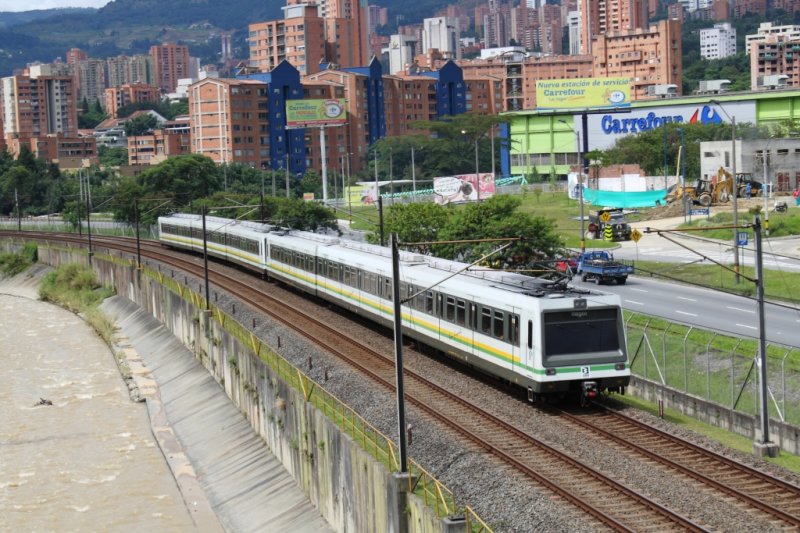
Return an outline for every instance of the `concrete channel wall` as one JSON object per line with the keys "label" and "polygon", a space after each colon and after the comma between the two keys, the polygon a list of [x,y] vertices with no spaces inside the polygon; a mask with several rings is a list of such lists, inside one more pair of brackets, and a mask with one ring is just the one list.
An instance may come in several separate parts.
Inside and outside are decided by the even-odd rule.
{"label": "concrete channel wall", "polygon": [[[629,390],[631,394],[657,404],[661,399],[664,407],[680,412],[685,415],[726,430],[755,440],[761,438],[761,429],[759,417],[724,407],[720,405],[687,393],[666,387],[654,381],[645,379],[637,376],[632,376]],[[795,455],[800,454],[800,428],[770,418],[769,431],[770,441],[779,445],[781,449]]]}
{"label": "concrete channel wall", "polygon": [[[257,354],[250,348],[264,345],[255,341],[248,347],[230,333],[230,323],[226,328],[224,315],[204,312],[201,298],[187,290],[177,294],[165,286],[166,279],[145,275],[131,266],[129,258],[95,255],[91,264],[101,283],[115,286],[118,295],[127,298],[156,318],[192,351],[248,420],[269,449],[293,477],[332,527],[337,531],[440,532],[466,532],[466,522],[461,518],[440,517],[425,501],[408,489],[415,480],[394,474],[319,409],[306,400],[306,390],[292,386],[286,382],[287,373],[277,370],[265,361],[264,353]],[[87,264],[87,253],[82,249],[50,248],[39,246],[39,262],[53,266],[70,263]],[[336,418],[337,411],[328,412]]]}

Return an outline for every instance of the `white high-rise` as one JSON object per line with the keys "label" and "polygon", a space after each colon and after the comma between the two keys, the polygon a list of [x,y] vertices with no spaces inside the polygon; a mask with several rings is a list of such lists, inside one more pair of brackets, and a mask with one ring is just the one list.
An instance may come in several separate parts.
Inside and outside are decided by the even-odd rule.
{"label": "white high-rise", "polygon": [[703,58],[708,59],[719,59],[736,54],[736,29],[732,27],[730,23],[715,24],[713,28],[703,29],[700,32],[700,53]]}
{"label": "white high-rise", "polygon": [[577,55],[581,53],[581,11],[569,11],[567,22],[568,22],[569,40],[569,55]]}
{"label": "white high-rise", "polygon": [[460,35],[460,31],[458,19],[446,17],[424,18],[423,26],[422,45],[422,53],[426,53],[431,49],[438,49],[446,58],[461,59]]}

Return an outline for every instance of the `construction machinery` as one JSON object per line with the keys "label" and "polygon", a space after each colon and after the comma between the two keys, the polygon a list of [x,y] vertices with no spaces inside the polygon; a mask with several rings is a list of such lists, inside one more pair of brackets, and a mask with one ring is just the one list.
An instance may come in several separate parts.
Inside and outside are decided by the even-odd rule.
{"label": "construction machinery", "polygon": [[[716,175],[709,180],[699,179],[692,185],[683,186],[677,185],[672,188],[667,195],[666,202],[671,203],[677,200],[683,200],[684,196],[693,203],[704,207],[728,203],[732,197],[733,191],[733,181],[731,173],[720,167]],[[749,196],[757,196],[761,194],[762,184],[754,180],[751,173],[737,173],[737,197],[747,197],[749,185]]]}

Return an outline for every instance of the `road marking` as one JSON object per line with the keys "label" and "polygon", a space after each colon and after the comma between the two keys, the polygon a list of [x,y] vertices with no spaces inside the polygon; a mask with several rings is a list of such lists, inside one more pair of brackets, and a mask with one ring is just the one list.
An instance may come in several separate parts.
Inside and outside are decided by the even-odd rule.
{"label": "road marking", "polygon": [[735,307],[729,306],[725,306],[729,309],[736,310],[742,312],[753,314],[756,312],[752,310],[747,310]]}
{"label": "road marking", "polygon": [[645,305],[641,302],[635,301],[625,299],[627,300],[624,300],[628,303],[639,305]]}
{"label": "road marking", "polygon": [[756,330],[757,328],[753,326],[742,324],[738,324],[737,322],[736,326],[743,327],[751,329]]}
{"label": "road marking", "polygon": [[645,292],[645,293],[649,292],[648,290],[637,288],[631,288],[632,291]]}
{"label": "road marking", "polygon": [[693,313],[685,312],[678,310],[674,311],[679,314],[691,316],[696,317],[699,315]]}
{"label": "road marking", "polygon": [[678,299],[694,302],[698,301],[695,299],[686,297],[678,296]]}

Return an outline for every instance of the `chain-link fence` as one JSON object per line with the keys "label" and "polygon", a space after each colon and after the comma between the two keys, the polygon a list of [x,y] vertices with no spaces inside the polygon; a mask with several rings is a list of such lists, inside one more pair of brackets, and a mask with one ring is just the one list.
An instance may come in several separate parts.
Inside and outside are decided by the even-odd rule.
{"label": "chain-link fence", "polygon": [[[732,337],[689,326],[676,324],[642,314],[625,312],[628,351],[633,374],[744,413],[758,415],[760,411],[758,389],[758,340]],[[770,416],[793,425],[800,425],[800,348],[772,343],[767,344],[767,380]]]}

